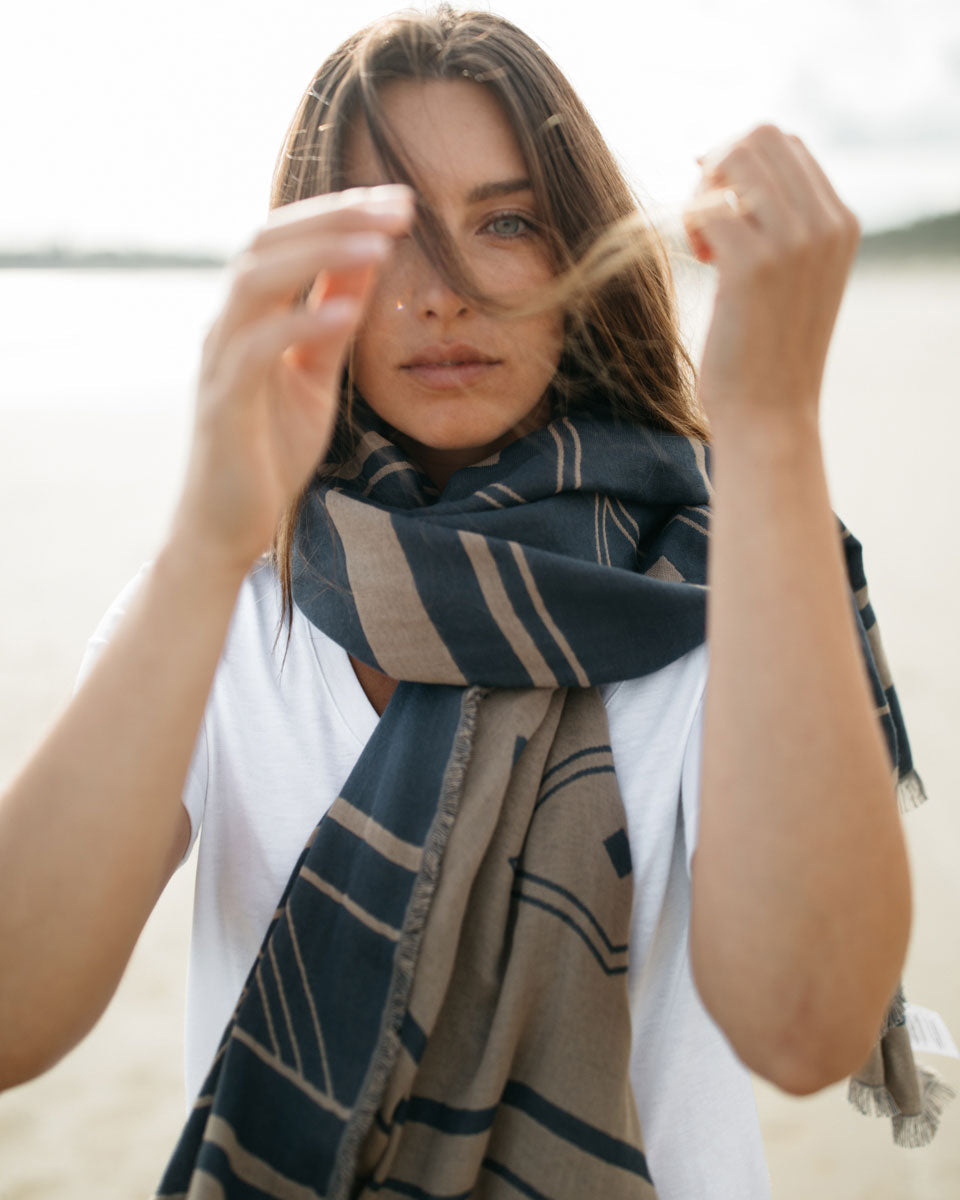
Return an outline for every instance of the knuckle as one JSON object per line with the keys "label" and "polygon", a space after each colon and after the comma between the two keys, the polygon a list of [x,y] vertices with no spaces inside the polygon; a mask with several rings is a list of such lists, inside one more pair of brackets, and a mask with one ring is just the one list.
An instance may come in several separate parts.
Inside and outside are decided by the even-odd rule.
{"label": "knuckle", "polygon": [[755,161],[755,152],[747,142],[738,142],[726,152],[717,165],[721,171],[728,172],[731,168],[735,171],[747,168]]}
{"label": "knuckle", "polygon": [[747,141],[752,144],[759,146],[768,145],[770,142],[783,136],[782,131],[775,125],[769,122],[764,122],[755,126],[750,132],[747,137]]}
{"label": "knuckle", "polygon": [[249,251],[244,251],[232,263],[230,291],[233,296],[246,296],[254,289],[258,265],[257,256]]}
{"label": "knuckle", "polygon": [[785,228],[783,238],[783,245],[786,256],[792,259],[799,258],[809,251],[815,239],[814,234],[803,225],[798,222],[791,222]]}
{"label": "knuckle", "polygon": [[855,214],[850,210],[844,207],[843,212],[843,221],[845,230],[850,242],[854,245],[858,245],[861,239],[862,231],[861,223]]}

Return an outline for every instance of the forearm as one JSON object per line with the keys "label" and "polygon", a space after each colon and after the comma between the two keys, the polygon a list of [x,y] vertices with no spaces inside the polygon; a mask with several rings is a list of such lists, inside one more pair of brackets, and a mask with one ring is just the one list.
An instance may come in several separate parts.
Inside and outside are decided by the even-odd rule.
{"label": "forearm", "polygon": [[792,1090],[811,1090],[856,1068],[867,1055],[902,967],[910,921],[908,870],[887,753],[857,639],[836,520],[831,511],[815,418],[798,413],[789,420],[771,417],[766,429],[735,422],[716,430],[708,618],[710,672],[706,695],[700,831],[693,878],[692,962],[704,1002],[748,1065]]}
{"label": "forearm", "polygon": [[113,993],[141,929],[176,860],[183,823],[182,789],[205,703],[241,578],[202,570],[182,547],[172,544],[160,554],[110,644],[31,761],[0,802],[0,873],[5,899],[0,911],[0,1086],[7,1086],[46,1067],[79,1039],[95,1021]]}

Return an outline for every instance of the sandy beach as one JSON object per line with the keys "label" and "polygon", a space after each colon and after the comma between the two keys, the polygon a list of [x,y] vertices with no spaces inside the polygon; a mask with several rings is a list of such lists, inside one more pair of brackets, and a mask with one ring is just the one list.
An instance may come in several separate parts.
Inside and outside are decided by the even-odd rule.
{"label": "sandy beach", "polygon": [[[4,362],[14,361],[12,390],[0,397],[0,492],[6,558],[0,578],[0,785],[6,783],[69,696],[86,640],[117,591],[152,554],[162,535],[182,470],[196,354],[219,285],[208,276],[187,296],[183,279],[143,283],[158,321],[129,341],[106,375],[99,369],[115,349],[102,329],[121,308],[127,284],[115,275],[96,284],[96,319],[84,313],[82,273],[62,277],[63,310],[77,315],[52,349],[30,341],[28,312],[11,335],[12,315],[33,304],[39,312],[54,281],[33,272],[0,272],[0,311],[6,324]],[[871,590],[920,772],[931,801],[905,818],[915,885],[914,930],[904,978],[909,999],[939,1012],[960,1041],[960,972],[957,955],[960,764],[956,750],[960,703],[960,644],[954,623],[960,575],[953,502],[959,395],[955,358],[960,322],[960,268],[882,266],[858,268],[848,288],[831,351],[824,394],[824,434],[835,509],[863,542]],[[192,863],[177,873],[149,921],[116,996],[95,1031],[48,1074],[0,1096],[0,1200],[124,1200],[151,1195],[183,1120],[182,1013],[192,891]],[[927,1149],[908,1151],[893,1146],[888,1122],[860,1117],[846,1102],[842,1084],[806,1100],[789,1097],[758,1081],[756,1089],[775,1199],[938,1200],[960,1195],[960,1099],[947,1109],[936,1141]],[[960,1091],[960,1060],[920,1055]],[[702,319],[705,292],[684,293],[691,329]],[[67,395],[62,380],[87,381]],[[146,372],[150,386],[126,385]]]}

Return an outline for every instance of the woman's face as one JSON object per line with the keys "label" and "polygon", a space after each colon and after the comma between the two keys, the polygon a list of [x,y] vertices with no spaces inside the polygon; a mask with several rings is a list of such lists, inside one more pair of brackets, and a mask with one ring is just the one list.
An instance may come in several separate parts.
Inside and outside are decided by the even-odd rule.
{"label": "woman's face", "polygon": [[[411,236],[400,239],[380,275],[353,350],[357,388],[378,415],[401,433],[404,446],[441,487],[457,468],[478,461],[550,419],[544,393],[556,369],[562,348],[563,322],[559,311],[508,320],[486,316],[447,287]],[[552,273],[545,244],[529,223],[540,216],[516,139],[496,100],[482,85],[466,81],[395,82],[383,90],[383,105],[428,203],[441,218],[481,289],[503,301],[549,280]],[[384,182],[366,127],[355,127],[347,143],[347,185],[369,186]]]}

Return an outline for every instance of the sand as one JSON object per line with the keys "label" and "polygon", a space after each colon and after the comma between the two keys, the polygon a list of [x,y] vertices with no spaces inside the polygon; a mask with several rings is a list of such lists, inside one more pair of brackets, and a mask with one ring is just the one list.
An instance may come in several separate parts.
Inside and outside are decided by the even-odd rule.
{"label": "sand", "polygon": [[[956,340],[960,327],[960,271],[885,268],[858,271],[848,289],[828,363],[824,427],[835,507],[865,544],[872,591],[921,772],[932,801],[905,819],[916,885],[914,931],[905,977],[911,999],[941,1012],[960,1041],[960,976],[956,961],[958,904],[957,723],[960,712],[960,643],[953,623],[958,569],[953,499],[957,421]],[[0,784],[6,782],[68,697],[84,642],[114,594],[152,552],[162,533],[182,466],[188,415],[187,384],[165,404],[22,404],[11,398],[0,401],[0,510],[4,515],[5,564],[0,581]],[[116,996],[95,1031],[47,1075],[0,1096],[0,1200],[110,1200],[151,1194],[183,1118],[182,1011],[192,885],[190,864],[176,875],[147,925]],[[796,1200],[821,1195],[849,1200],[953,1197],[960,1194],[960,1101],[947,1111],[935,1144],[922,1151],[894,1148],[886,1122],[864,1119],[848,1108],[840,1085],[809,1099],[793,1099],[758,1081],[756,1089],[775,1199]],[[923,1055],[955,1086],[960,1088],[960,1061]]]}

